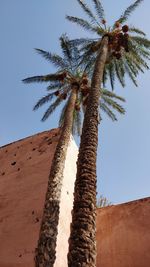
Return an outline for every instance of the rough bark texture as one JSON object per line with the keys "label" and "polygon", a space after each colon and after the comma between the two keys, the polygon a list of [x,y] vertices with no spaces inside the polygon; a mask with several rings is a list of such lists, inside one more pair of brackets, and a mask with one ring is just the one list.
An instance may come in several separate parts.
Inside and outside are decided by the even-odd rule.
{"label": "rough bark texture", "polygon": [[73,112],[76,99],[76,90],[75,87],[72,91],[67,108],[65,115],[64,123],[61,132],[60,138],[57,145],[52,164],[49,177],[44,209],[39,238],[38,245],[35,252],[35,267],[52,267],[54,264],[56,256],[56,242],[58,230],[60,200],[63,174],[67,149],[72,129],[73,117]]}
{"label": "rough bark texture", "polygon": [[96,230],[96,162],[98,139],[98,114],[100,94],[100,90],[99,90],[103,75],[104,66],[106,61],[107,55],[108,40],[107,37],[104,37],[101,44],[100,51],[97,58],[95,65],[92,82],[87,109],[86,110],[82,133],[78,159],[77,166],[77,175],[75,184],[74,203],[72,217],[71,233],[69,242],[68,265],[70,267],[96,267],[96,236],[95,238]]}

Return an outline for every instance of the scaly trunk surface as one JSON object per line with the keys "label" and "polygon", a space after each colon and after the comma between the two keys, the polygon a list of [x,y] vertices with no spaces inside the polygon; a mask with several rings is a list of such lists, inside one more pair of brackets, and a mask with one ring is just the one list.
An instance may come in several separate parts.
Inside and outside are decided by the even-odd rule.
{"label": "scaly trunk surface", "polygon": [[52,164],[48,181],[48,186],[46,196],[45,203],[42,220],[38,243],[38,246],[35,251],[35,267],[52,267],[54,264],[56,256],[56,243],[58,231],[59,213],[60,202],[62,183],[63,177],[63,173],[68,145],[69,143],[72,130],[73,118],[73,112],[75,104],[76,98],[76,87],[72,91],[68,104],[65,115],[63,126],[61,130],[61,134],[57,145]]}
{"label": "scaly trunk surface", "polygon": [[98,135],[98,122],[100,91],[99,89],[102,81],[103,73],[108,51],[108,38],[104,37],[102,40],[100,50],[96,60],[92,81],[88,104],[85,115],[81,140],[77,165],[77,175],[75,184],[74,199],[74,203],[72,215],[71,233],[69,242],[68,265],[70,267],[95,267],[96,265],[96,198],[96,159],[97,155]]}

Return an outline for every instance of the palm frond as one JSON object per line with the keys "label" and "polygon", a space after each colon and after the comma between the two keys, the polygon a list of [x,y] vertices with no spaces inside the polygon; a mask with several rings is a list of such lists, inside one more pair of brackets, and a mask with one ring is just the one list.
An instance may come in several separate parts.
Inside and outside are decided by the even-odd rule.
{"label": "palm frond", "polygon": [[141,35],[146,36],[146,34],[141,30],[137,28],[133,27],[129,27],[129,32],[131,32]]}
{"label": "palm frond", "polygon": [[63,84],[61,82],[57,81],[53,83],[52,83],[47,87],[47,91],[54,90],[55,89],[59,89],[63,87]]}
{"label": "palm frond", "polygon": [[96,55],[95,58],[94,62],[93,60],[94,58],[95,48],[99,43],[100,42],[94,41],[93,42],[88,44],[84,46],[80,49],[80,52],[82,52],[81,56],[81,60],[80,62],[81,66],[83,64],[87,65],[88,63],[89,67],[91,65],[91,69],[92,68],[92,64],[90,64],[89,66],[89,64],[91,61],[91,59],[93,64],[96,59]]}
{"label": "palm frond", "polygon": [[129,43],[129,47],[130,53],[128,54],[131,58],[132,56],[132,60],[137,62],[140,65],[147,69],[149,69],[149,67],[144,59],[146,59],[150,60],[150,52],[148,51],[144,48],[139,45],[134,45],[134,43],[131,39]]}
{"label": "palm frond", "polygon": [[55,110],[60,104],[62,101],[62,99],[61,98],[57,98],[55,101],[55,102],[52,103],[48,109],[47,109],[42,118],[42,121],[45,121],[47,118],[48,120],[48,118]]}
{"label": "palm frond", "polygon": [[88,31],[95,32],[96,34],[97,30],[97,27],[92,26],[89,22],[83,19],[71,16],[66,16],[67,19],[72,22],[77,24],[78,25],[79,25],[85,29],[86,30],[90,30]]}
{"label": "palm frond", "polygon": [[102,98],[104,96],[106,96],[112,99],[113,98],[114,98],[123,102],[125,102],[125,99],[122,97],[115,94],[115,93],[108,90],[104,88],[101,88],[100,90],[102,94]]}
{"label": "palm frond", "polygon": [[38,82],[46,82],[53,81],[57,81],[58,77],[58,75],[56,74],[48,74],[50,75],[37,76],[29,77],[25,79],[21,80],[25,83],[29,83]]}
{"label": "palm frond", "polygon": [[72,39],[72,41],[68,40],[69,44],[71,48],[69,49],[71,49],[72,57],[72,66],[75,68],[77,68],[79,64],[80,53],[78,45],[75,44],[75,41],[74,43]]}
{"label": "palm frond", "polygon": [[125,58],[126,58],[129,63],[130,61],[130,65],[131,65],[139,72],[140,70],[143,74],[144,72],[144,71],[142,67],[146,67],[145,64],[145,62],[140,58],[139,60],[139,57],[136,57],[131,53],[127,54],[126,53]]}
{"label": "palm frond", "polygon": [[29,77],[22,80],[22,82],[27,83],[40,82],[44,82],[45,81],[45,77],[44,79],[45,76],[31,76],[33,77]]}
{"label": "palm frond", "polygon": [[110,81],[111,86],[112,90],[114,90],[115,76],[115,65],[113,61],[109,64],[108,65],[108,69]]}
{"label": "palm frond", "polygon": [[35,49],[38,53],[42,55],[42,57],[43,57],[49,61],[54,65],[59,68],[66,68],[66,65],[62,57],[56,54],[53,54],[49,52],[47,52],[41,49],[35,48]]}
{"label": "palm frond", "polygon": [[139,46],[137,49],[138,50],[138,54],[148,60],[150,60],[150,52],[146,50],[145,49],[145,48]]}
{"label": "palm frond", "polygon": [[84,65],[84,72],[88,73],[89,78],[92,78],[93,71],[93,67],[91,66],[94,66],[95,62],[95,57],[91,57],[93,56],[89,57],[88,61],[86,61],[86,59],[82,61],[81,60],[83,67]]}
{"label": "palm frond", "polygon": [[130,36],[131,40],[138,44],[138,45],[143,46],[146,48],[150,49],[150,41],[146,38],[138,36]]}
{"label": "palm frond", "polygon": [[91,44],[93,41],[93,39],[85,38],[77,38],[79,39],[75,39],[68,41],[72,44],[70,45],[79,46],[83,46]]}
{"label": "palm frond", "polygon": [[134,42],[130,42],[133,44],[129,46],[130,52],[129,54],[133,56],[136,60],[138,62],[146,68],[149,69],[149,68],[145,60],[145,59],[150,60],[150,52],[148,51],[144,48],[139,45],[134,45]]}
{"label": "palm frond", "polygon": [[68,60],[71,65],[72,58],[72,54],[71,43],[69,41],[67,36],[65,35],[67,34],[63,34],[60,38],[60,42],[62,50],[63,51],[64,57],[66,60],[67,62]]}
{"label": "palm frond", "polygon": [[94,6],[95,4],[95,9],[99,18],[100,19],[104,19],[105,17],[104,10],[102,5],[100,1],[98,0],[93,0]]}
{"label": "palm frond", "polygon": [[110,110],[112,109],[109,109],[105,103],[100,103],[100,109],[113,121],[117,121],[117,118],[115,114],[113,114],[115,113]]}
{"label": "palm frond", "polygon": [[124,78],[125,74],[124,65],[122,60],[115,60],[117,59],[114,60],[115,68],[116,75],[119,81],[123,88],[124,86],[125,88],[125,82]]}
{"label": "palm frond", "polygon": [[101,27],[97,27],[97,33],[99,36],[103,36],[106,32],[105,29],[104,29]]}
{"label": "palm frond", "polygon": [[126,63],[125,62],[125,67],[126,73],[127,73],[129,77],[136,87],[138,86],[135,75],[134,74],[132,70],[131,71],[131,66]]}
{"label": "palm frond", "polygon": [[33,109],[34,111],[38,109],[40,107],[48,102],[50,102],[53,98],[55,95],[54,93],[49,93],[51,94],[48,94],[40,99],[36,104]]}
{"label": "palm frond", "polygon": [[131,71],[136,78],[139,73],[139,70],[137,69],[135,64],[133,62],[130,57],[127,56],[129,55],[125,55],[125,59],[126,63]]}
{"label": "palm frond", "polygon": [[128,18],[131,14],[139,5],[144,0],[137,0],[127,8],[119,19],[118,21],[117,19],[118,22],[123,23],[126,21],[127,21]]}
{"label": "palm frond", "polygon": [[114,111],[115,109],[118,113],[123,114],[125,113],[125,109],[119,104],[111,98],[103,95],[102,99],[106,105],[112,107]]}
{"label": "palm frond", "polygon": [[84,3],[83,0],[77,0],[77,1],[86,14],[87,14],[93,23],[94,21],[97,25],[98,23],[95,17],[90,9],[87,4]]}

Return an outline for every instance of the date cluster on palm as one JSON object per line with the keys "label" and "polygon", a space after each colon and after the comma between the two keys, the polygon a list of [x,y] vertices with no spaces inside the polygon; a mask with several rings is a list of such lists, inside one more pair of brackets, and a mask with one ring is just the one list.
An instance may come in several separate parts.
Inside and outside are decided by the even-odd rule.
{"label": "date cluster on palm", "polygon": [[75,88],[76,88],[77,91],[80,92],[81,99],[79,99],[76,101],[74,109],[77,111],[80,111],[81,107],[81,102],[84,107],[85,105],[86,107],[88,98],[90,87],[90,83],[88,77],[89,76],[85,73],[82,75],[73,76],[65,71],[61,73],[57,77],[59,81],[64,85],[69,83],[70,85],[69,90],[67,89],[62,91],[60,90],[55,91],[55,96],[56,96],[62,100],[66,100],[69,93],[70,89]]}
{"label": "date cluster on palm", "polygon": [[67,96],[67,93],[63,92],[65,93],[59,93],[61,92],[57,90],[54,94],[56,95],[54,96],[56,96],[63,100],[66,100]]}
{"label": "date cluster on palm", "polygon": [[67,76],[67,72],[64,71],[63,73],[59,74],[58,80],[61,80],[59,81],[64,82],[64,80]]}
{"label": "date cluster on palm", "polygon": [[128,33],[129,29],[128,25],[123,25],[125,26],[120,27],[120,23],[118,22],[116,22],[115,27],[116,27],[115,30],[109,33],[108,32],[109,41],[109,45],[108,43],[109,49],[109,53],[114,57],[119,60],[122,56],[124,51],[127,52],[129,52],[129,44],[128,46],[129,35]]}

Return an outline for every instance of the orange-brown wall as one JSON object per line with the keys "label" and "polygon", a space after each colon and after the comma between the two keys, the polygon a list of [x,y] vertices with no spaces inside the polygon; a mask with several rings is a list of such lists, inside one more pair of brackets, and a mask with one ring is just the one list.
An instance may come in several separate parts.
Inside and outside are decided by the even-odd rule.
{"label": "orange-brown wall", "polygon": [[0,148],[0,267],[33,267],[34,250],[37,242],[45,195],[50,167],[52,159],[58,139],[58,130],[54,130],[52,131],[42,133],[22,140]]}
{"label": "orange-brown wall", "polygon": [[[58,130],[52,130],[22,140],[0,148],[0,267],[34,267],[34,250],[37,244],[41,218],[50,166],[58,139]],[[97,261],[97,267],[150,267],[150,198],[148,198],[119,205],[103,208],[97,210],[97,246],[98,250]],[[61,217],[62,225],[59,232],[63,232],[63,223],[66,228],[66,219],[65,212],[63,212],[64,220]],[[62,234],[64,242],[68,245],[67,234],[67,229]],[[63,193],[63,199],[71,196],[68,188]],[[67,267],[57,261],[57,267]],[[61,246],[62,254],[65,246]]]}
{"label": "orange-brown wall", "polygon": [[108,207],[97,210],[97,248],[98,252],[97,261],[97,267],[150,267],[150,198],[146,198],[140,200],[134,201],[127,203]]}

